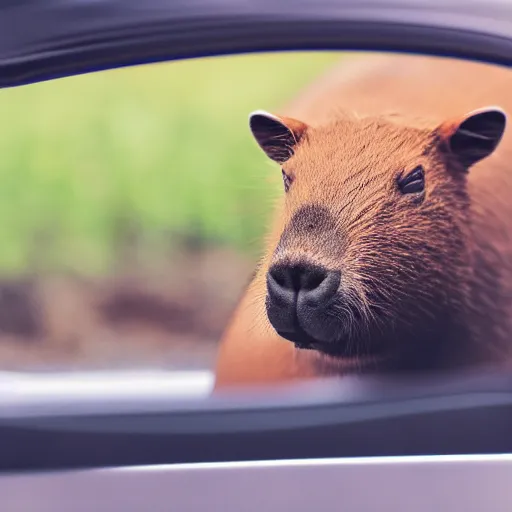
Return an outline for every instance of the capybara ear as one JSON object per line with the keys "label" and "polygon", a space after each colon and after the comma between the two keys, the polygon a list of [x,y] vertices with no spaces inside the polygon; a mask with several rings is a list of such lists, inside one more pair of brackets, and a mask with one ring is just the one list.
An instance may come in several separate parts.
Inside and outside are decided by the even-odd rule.
{"label": "capybara ear", "polygon": [[441,140],[446,149],[467,169],[480,160],[488,156],[496,149],[502,138],[506,125],[506,113],[498,107],[485,107],[471,112],[460,118],[443,123],[437,130]]}
{"label": "capybara ear", "polygon": [[295,148],[304,135],[308,127],[306,124],[295,119],[284,117],[279,117],[264,111],[256,111],[250,114],[249,119],[250,128],[253,135],[259,145],[267,155],[271,159],[281,164],[285,162],[294,154]]}

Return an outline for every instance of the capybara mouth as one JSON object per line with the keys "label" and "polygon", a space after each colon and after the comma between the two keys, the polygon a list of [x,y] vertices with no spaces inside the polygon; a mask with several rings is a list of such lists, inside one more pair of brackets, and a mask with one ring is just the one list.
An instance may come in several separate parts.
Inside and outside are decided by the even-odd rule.
{"label": "capybara mouth", "polygon": [[356,343],[346,343],[341,341],[335,342],[329,342],[319,341],[305,332],[298,324],[293,332],[276,331],[281,337],[293,343],[296,348],[306,350],[314,350],[331,357],[340,358],[352,358],[362,356],[375,355],[366,352],[362,353],[361,347],[358,347]]}

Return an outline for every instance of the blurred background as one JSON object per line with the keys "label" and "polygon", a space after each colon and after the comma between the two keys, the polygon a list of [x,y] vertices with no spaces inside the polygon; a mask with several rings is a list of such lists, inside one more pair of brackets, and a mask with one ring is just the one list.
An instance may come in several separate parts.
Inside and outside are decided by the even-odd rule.
{"label": "blurred background", "polygon": [[283,189],[280,173],[255,144],[248,129],[248,114],[254,109],[277,110],[319,74],[339,61],[340,53],[283,53],[217,57],[113,70],[0,91],[0,300],[0,370],[141,369],[145,368],[188,369],[212,368],[215,358],[216,345],[226,323],[255,266],[275,197]]}

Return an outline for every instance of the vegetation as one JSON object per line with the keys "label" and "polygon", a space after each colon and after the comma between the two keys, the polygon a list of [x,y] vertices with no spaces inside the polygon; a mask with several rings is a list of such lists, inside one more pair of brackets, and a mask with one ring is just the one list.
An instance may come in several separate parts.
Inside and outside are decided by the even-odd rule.
{"label": "vegetation", "polygon": [[249,134],[246,117],[251,110],[277,108],[320,72],[339,58],[337,54],[308,54],[291,53],[219,57],[113,70],[0,91],[0,149],[0,272],[6,274],[65,269],[91,273],[106,272],[123,257],[125,245],[142,248],[147,253],[164,254],[183,236],[231,244],[242,250],[256,251],[276,191],[280,189],[280,175],[258,149]]}

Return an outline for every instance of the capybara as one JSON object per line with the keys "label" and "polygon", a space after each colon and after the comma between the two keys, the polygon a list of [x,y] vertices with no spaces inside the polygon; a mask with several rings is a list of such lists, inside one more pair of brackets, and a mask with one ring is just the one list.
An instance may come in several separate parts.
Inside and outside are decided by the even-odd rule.
{"label": "capybara", "polygon": [[260,111],[250,115],[250,127],[255,140],[270,159],[279,164],[283,178],[283,190],[260,264],[221,340],[216,373],[216,389],[232,385],[276,383],[280,381],[361,372],[403,372],[440,371],[505,362],[510,355],[512,331],[512,245],[509,233],[512,226],[512,134],[506,127],[506,112],[512,112],[512,70],[481,63],[420,55],[380,54],[348,59],[304,91],[279,116]]}

